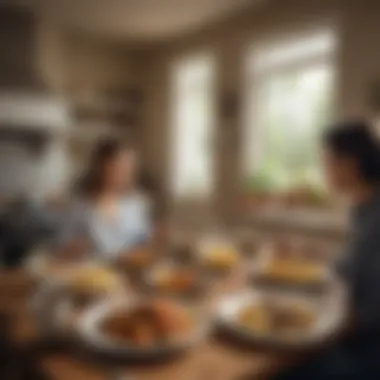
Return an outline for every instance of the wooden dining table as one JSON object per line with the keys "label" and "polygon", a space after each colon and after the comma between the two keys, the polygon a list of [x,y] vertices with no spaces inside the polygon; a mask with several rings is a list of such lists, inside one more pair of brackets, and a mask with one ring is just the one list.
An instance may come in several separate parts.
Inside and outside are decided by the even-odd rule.
{"label": "wooden dining table", "polygon": [[[212,334],[201,343],[176,358],[169,361],[157,364],[142,364],[136,365],[119,363],[112,367],[78,349],[77,345],[72,346],[55,344],[39,350],[35,357],[40,368],[53,380],[93,380],[110,379],[165,380],[195,380],[210,379],[225,380],[266,379],[301,360],[300,355],[282,351],[276,351],[261,347],[244,346],[220,334]],[[31,296],[36,292],[38,284],[25,268],[19,268],[10,270],[1,270],[0,275],[0,311],[7,314],[10,318],[11,322],[10,334],[12,343],[16,346],[26,347],[34,342],[43,342],[43,337],[37,325],[36,317],[31,310],[30,303]],[[242,265],[221,281],[217,283],[207,296],[208,302],[216,302],[222,296],[229,292],[240,289],[245,281],[246,265]]]}

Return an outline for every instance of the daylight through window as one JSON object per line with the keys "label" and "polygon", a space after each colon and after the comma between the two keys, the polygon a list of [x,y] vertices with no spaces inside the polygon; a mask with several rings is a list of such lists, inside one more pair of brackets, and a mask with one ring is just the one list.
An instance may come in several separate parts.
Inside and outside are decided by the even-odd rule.
{"label": "daylight through window", "polygon": [[335,44],[331,33],[321,33],[307,37],[252,51],[248,54],[246,75],[248,84],[246,96],[246,126],[244,136],[244,186],[250,191],[261,190],[280,191],[302,186],[320,186],[320,172],[318,164],[318,138],[322,127],[331,119],[333,107],[333,88],[334,70],[333,59]]}
{"label": "daylight through window", "polygon": [[211,195],[213,188],[213,151],[212,147],[213,133],[213,102],[214,62],[210,56],[199,56],[178,62],[172,70],[173,97],[172,153],[172,168],[171,183],[172,191],[175,197],[203,197]]}

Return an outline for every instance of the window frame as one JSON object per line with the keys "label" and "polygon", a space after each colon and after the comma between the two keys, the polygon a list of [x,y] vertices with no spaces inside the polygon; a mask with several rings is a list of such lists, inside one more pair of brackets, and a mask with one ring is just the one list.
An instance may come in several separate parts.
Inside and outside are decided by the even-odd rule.
{"label": "window frame", "polygon": [[[331,118],[334,118],[336,110],[336,86],[337,78],[336,61],[338,42],[337,35],[334,30],[327,29],[322,30],[315,30],[300,37],[292,35],[257,45],[250,46],[247,50],[244,56],[243,76],[244,82],[243,88],[244,94],[243,94],[242,135],[240,167],[240,184],[244,184],[254,173],[260,170],[261,159],[263,152],[262,141],[263,137],[259,135],[266,132],[261,124],[260,107],[261,101],[260,97],[267,80],[278,75],[290,73],[294,73],[301,70],[325,65],[329,66],[329,70],[331,77],[331,93],[332,113]],[[291,59],[287,62],[280,62],[269,67],[255,68],[252,63],[259,54],[270,46],[275,46],[280,47],[286,44],[295,44],[298,40],[312,38],[319,34],[327,34],[331,40],[331,46],[324,51],[310,53],[301,58],[297,58]],[[257,136],[252,143],[251,136]],[[256,116],[252,118],[252,113]],[[253,161],[257,161],[253,166]],[[254,160],[251,157],[255,156]]]}
{"label": "window frame", "polygon": [[[217,164],[216,160],[217,156],[215,141],[216,141],[217,125],[217,115],[216,111],[217,91],[218,63],[215,55],[211,50],[206,50],[184,55],[172,61],[169,70],[170,102],[169,145],[169,164],[168,186],[170,195],[174,202],[182,204],[195,201],[197,202],[211,199],[215,194],[216,172]],[[179,193],[176,188],[176,173],[178,169],[176,166],[177,154],[175,145],[177,144],[178,138],[176,128],[177,128],[178,108],[177,108],[180,103],[178,95],[178,87],[176,83],[179,70],[181,66],[193,61],[200,61],[203,60],[209,61],[211,74],[210,77],[210,88],[207,90],[210,95],[209,103],[210,107],[210,125],[206,128],[210,129],[210,147],[211,151],[208,164],[208,169],[209,175],[213,177],[210,181],[210,187],[205,195],[197,193],[189,195],[187,192]]]}

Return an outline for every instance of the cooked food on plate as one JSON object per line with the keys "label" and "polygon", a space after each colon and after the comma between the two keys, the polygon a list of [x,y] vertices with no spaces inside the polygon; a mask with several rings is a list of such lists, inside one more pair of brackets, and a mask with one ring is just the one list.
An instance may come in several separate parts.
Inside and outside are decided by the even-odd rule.
{"label": "cooked food on plate", "polygon": [[109,316],[104,321],[102,327],[103,332],[116,341],[143,347],[160,345],[175,340],[188,333],[192,325],[192,320],[189,311],[185,308],[169,301],[160,300],[152,303],[138,306],[133,309],[120,310]]}
{"label": "cooked food on plate", "polygon": [[238,257],[237,253],[233,250],[222,248],[218,248],[220,249],[215,249],[210,252],[209,253],[205,258],[205,263],[210,266],[212,266],[218,268],[226,268],[234,266],[237,262],[238,261]]}
{"label": "cooked food on plate", "polygon": [[283,282],[296,283],[304,283],[311,284],[318,283],[324,280],[326,271],[324,265],[293,260],[283,259],[273,259],[268,262],[263,269],[260,275],[266,279]]}
{"label": "cooked food on plate", "polygon": [[163,291],[172,292],[184,292],[192,290],[196,287],[198,278],[197,277],[193,270],[187,268],[175,267],[168,267],[166,268],[159,268],[154,274],[152,279],[156,288]]}
{"label": "cooked food on plate", "polygon": [[296,284],[304,284],[309,285],[323,282],[326,278],[327,272],[327,265],[325,261],[321,260],[321,256],[316,257],[316,250],[321,248],[315,244],[305,243],[305,240],[281,239],[276,240],[267,244],[261,253],[262,257],[261,265],[258,272],[259,278],[272,281]]}
{"label": "cooked food on plate", "polygon": [[282,302],[270,300],[262,300],[260,303],[249,305],[243,308],[238,315],[238,323],[245,328],[253,332],[264,334],[281,334],[304,333],[313,328],[316,321],[316,314],[312,308],[299,302]]}
{"label": "cooked food on plate", "polygon": [[86,294],[91,293],[89,294],[107,293],[112,291],[117,290],[120,285],[120,280],[116,273],[115,273],[110,269],[106,267],[100,266],[89,266],[78,269],[74,271],[69,275],[68,275],[66,280],[68,289],[75,293]]}
{"label": "cooked food on plate", "polygon": [[203,265],[210,268],[223,270],[231,268],[237,264],[239,260],[239,254],[236,248],[231,244],[226,243],[222,242],[217,242],[213,243],[208,243],[204,244],[200,247],[201,261]]}

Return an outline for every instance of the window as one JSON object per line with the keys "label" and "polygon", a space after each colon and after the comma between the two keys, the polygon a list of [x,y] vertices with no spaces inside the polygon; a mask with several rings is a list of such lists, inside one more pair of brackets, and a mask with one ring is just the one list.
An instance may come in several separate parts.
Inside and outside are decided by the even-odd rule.
{"label": "window", "polygon": [[213,133],[213,106],[214,74],[214,63],[212,58],[208,56],[199,56],[176,63],[172,72],[173,96],[172,157],[171,187],[175,198],[204,197],[211,195],[213,188],[213,151],[212,147]]}
{"label": "window", "polygon": [[321,186],[318,164],[318,137],[322,128],[331,118],[333,99],[333,66],[334,40],[331,34],[327,32],[250,51],[247,62],[246,127],[244,138],[244,181],[245,189],[251,191],[282,191],[301,186]]}

